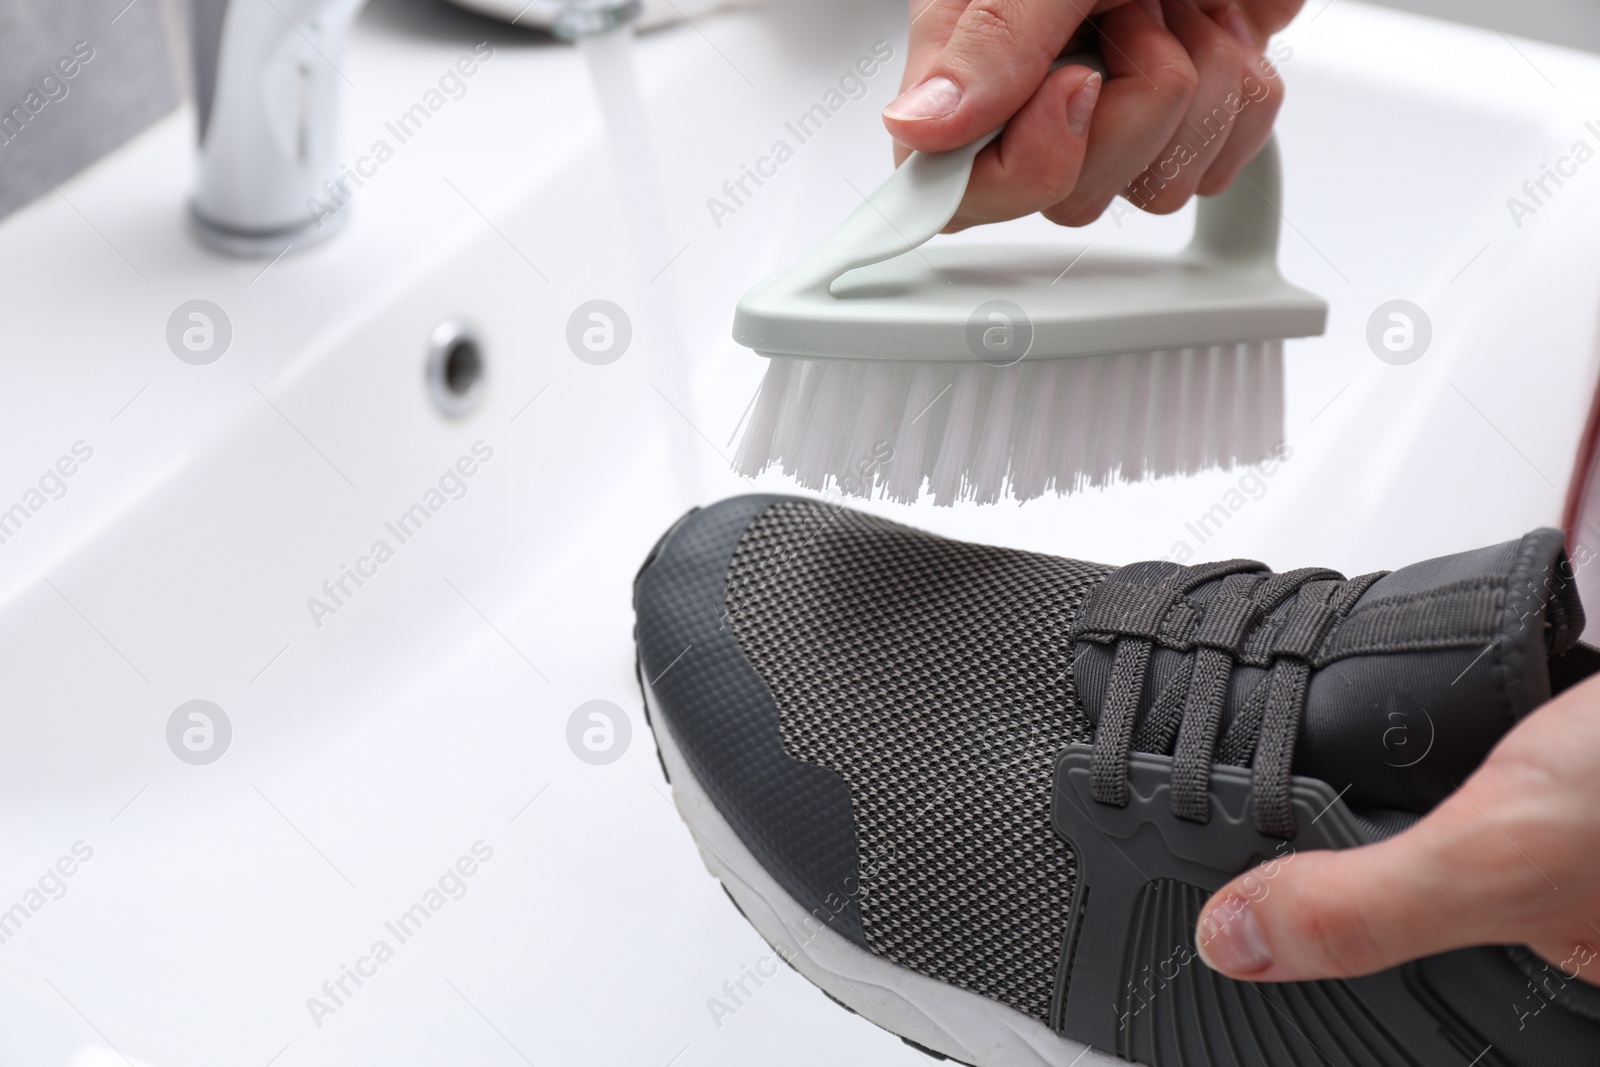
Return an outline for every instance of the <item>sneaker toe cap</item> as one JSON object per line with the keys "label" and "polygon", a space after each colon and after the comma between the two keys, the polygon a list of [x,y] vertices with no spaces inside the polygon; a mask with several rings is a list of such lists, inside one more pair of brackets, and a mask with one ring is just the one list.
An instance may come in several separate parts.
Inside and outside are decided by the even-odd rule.
{"label": "sneaker toe cap", "polygon": [[783,497],[746,495],[691,512],[672,527],[652,551],[638,575],[634,593],[639,671],[656,730],[666,728],[701,787],[755,858],[801,906],[856,943],[866,945],[855,895],[857,864],[855,832],[849,790],[836,772],[794,759],[784,748],[776,705],[769,688],[743,653],[727,613],[725,592],[729,564],[743,531],[763,510]]}

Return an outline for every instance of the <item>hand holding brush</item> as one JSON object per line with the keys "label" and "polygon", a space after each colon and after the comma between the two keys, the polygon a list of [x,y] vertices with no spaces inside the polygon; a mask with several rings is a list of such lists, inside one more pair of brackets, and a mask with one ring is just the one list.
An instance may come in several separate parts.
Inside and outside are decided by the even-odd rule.
{"label": "hand holding brush", "polygon": [[[1266,142],[1285,92],[1263,45],[1297,13],[1304,0],[1249,0],[1198,3],[1194,0],[1102,0],[1097,4],[1043,0],[914,0],[903,92],[884,112],[884,122],[896,142],[897,164],[913,150],[938,152],[958,148],[1005,124],[1005,133],[975,160],[971,182],[949,230],[1041,212],[1059,225],[1080,226],[1096,220],[1120,193],[1152,213],[1174,212],[1195,195],[1212,196],[1225,190]],[[1082,66],[1051,67],[1062,52],[1098,50],[1104,59],[1105,77]]]}

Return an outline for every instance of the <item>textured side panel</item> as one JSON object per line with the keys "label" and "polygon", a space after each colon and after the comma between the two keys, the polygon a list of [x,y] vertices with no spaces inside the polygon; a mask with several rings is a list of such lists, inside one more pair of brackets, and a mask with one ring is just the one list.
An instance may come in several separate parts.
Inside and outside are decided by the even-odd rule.
{"label": "textured side panel", "polygon": [[860,909],[867,946],[884,958],[999,1001],[1040,1019],[1047,1018],[1066,926],[1075,860],[1049,823],[1052,758],[1069,742],[1088,740],[1091,731],[1074,698],[1067,634],[1083,597],[1108,571],[1100,566],[945,540],[862,514],[811,503],[783,502],[765,511],[748,526],[732,561],[726,598],[738,641],[774,693],[785,748],[795,757],[837,771],[849,786],[861,856]]}
{"label": "textured side panel", "polygon": [[1073,744],[1057,760],[1055,825],[1079,856],[1078,890],[1073,900],[1078,934],[1064,955],[1052,1025],[1066,1037],[1156,1067],[1195,1065],[1238,1067],[1556,1067],[1592,1063],[1600,1041],[1600,1023],[1575,1009],[1559,975],[1546,972],[1533,984],[1503,948],[1474,948],[1429,958],[1403,967],[1342,981],[1262,985],[1223,980],[1200,961],[1193,947],[1197,919],[1207,897],[1240,873],[1256,867],[1257,892],[1274,892],[1277,872],[1305,850],[1359,847],[1375,837],[1327,783],[1299,776],[1291,780],[1297,834],[1292,844],[1255,830],[1253,785],[1248,770],[1217,765],[1211,779],[1212,820],[1203,825],[1176,818],[1170,807],[1172,759],[1137,753],[1130,764],[1130,805],[1121,809],[1092,801],[1093,750]]}
{"label": "textured side panel", "polygon": [[1155,1067],[1201,1063],[1227,1064],[1231,1067],[1421,1067],[1342,981],[1261,986],[1221,978],[1200,962],[1193,948],[1193,933],[1208,893],[1200,887],[1160,878],[1141,889],[1125,944],[1125,978],[1118,997],[1119,1056]]}

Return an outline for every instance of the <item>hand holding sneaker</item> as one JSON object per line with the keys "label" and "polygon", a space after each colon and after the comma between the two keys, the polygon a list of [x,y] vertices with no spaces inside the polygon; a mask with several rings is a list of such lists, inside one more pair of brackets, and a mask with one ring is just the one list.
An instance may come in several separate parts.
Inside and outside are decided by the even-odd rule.
{"label": "hand holding sneaker", "polygon": [[1600,986],[1600,818],[1600,677],[1565,691],[1526,718],[1502,739],[1476,774],[1409,831],[1370,846],[1346,852],[1307,852],[1276,866],[1270,879],[1257,871],[1228,884],[1207,904],[1198,945],[1204,959],[1226,975],[1253,981],[1293,981],[1357,976],[1453,949],[1480,944],[1523,944],[1561,973],[1553,982],[1577,978]]}
{"label": "hand holding sneaker", "polygon": [[[1592,1063],[1600,1040],[1600,990],[1575,979],[1596,975],[1600,877],[1592,858],[1600,833],[1600,650],[1579,642],[1586,622],[1560,531],[1541,528],[1513,541],[1355,577],[1315,566],[1276,571],[1254,560],[1104,564],[953,541],[820,501],[749,495],[685,515],[654,548],[635,582],[640,681],[662,764],[704,862],[777,955],[839,1003],[919,1047],[976,1067],[1215,1064],[1243,1067],[1552,1067]],[[1243,980],[1220,976],[1195,958],[1197,924],[1209,958]],[[1392,743],[1397,715],[1417,747]]]}

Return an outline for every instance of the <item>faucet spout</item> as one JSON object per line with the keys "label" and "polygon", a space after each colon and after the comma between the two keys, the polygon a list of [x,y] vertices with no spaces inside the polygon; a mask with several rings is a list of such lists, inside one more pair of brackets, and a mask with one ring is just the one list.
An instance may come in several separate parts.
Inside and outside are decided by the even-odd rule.
{"label": "faucet spout", "polygon": [[189,207],[193,229],[203,242],[230,254],[277,255],[290,245],[308,244],[335,233],[346,217],[337,158],[340,85],[349,80],[339,68],[346,34],[364,0],[192,0],[193,52],[199,139],[198,179]]}
{"label": "faucet spout", "polygon": [[[188,211],[193,231],[203,243],[230,254],[272,256],[332,236],[346,221],[351,191],[339,165],[339,98],[348,78],[340,68],[347,32],[365,0],[190,0],[199,144],[198,178]],[[633,21],[640,13],[640,0],[530,0],[523,12],[561,38],[573,39],[610,32]]]}
{"label": "faucet spout", "polygon": [[565,40],[576,40],[600,35],[631,24],[641,16],[642,0],[532,0],[528,7],[538,10],[554,35]]}

